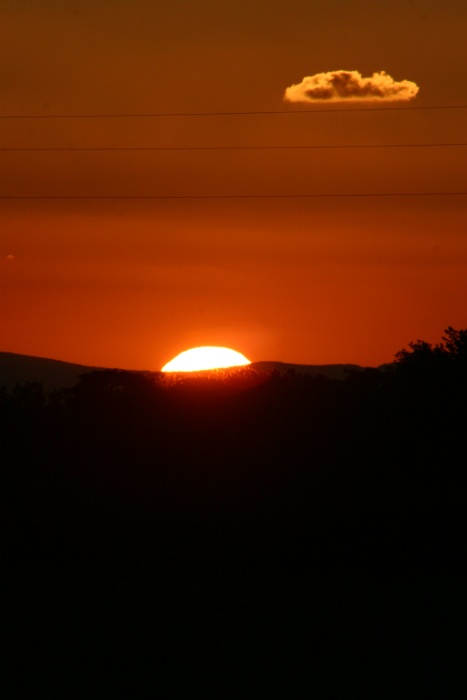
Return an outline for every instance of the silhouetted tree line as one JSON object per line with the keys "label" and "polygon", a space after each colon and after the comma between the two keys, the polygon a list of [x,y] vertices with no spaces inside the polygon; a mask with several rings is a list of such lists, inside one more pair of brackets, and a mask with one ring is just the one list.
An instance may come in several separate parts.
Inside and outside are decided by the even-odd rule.
{"label": "silhouetted tree line", "polygon": [[73,682],[82,694],[144,697],[159,690],[166,698],[201,687],[208,696],[255,697],[274,691],[293,697],[333,697],[344,692],[379,698],[447,697],[461,676],[464,605],[465,447],[467,368],[467,331],[448,328],[439,345],[418,341],[398,353],[392,366],[352,372],[345,381],[290,373],[265,375],[251,369],[172,380],[158,373],[101,371],[83,375],[78,386],[47,396],[40,385],[28,384],[0,393],[2,462],[6,545],[4,558],[10,619],[7,625],[11,658],[38,661],[38,670],[13,679],[14,697],[64,697]]}

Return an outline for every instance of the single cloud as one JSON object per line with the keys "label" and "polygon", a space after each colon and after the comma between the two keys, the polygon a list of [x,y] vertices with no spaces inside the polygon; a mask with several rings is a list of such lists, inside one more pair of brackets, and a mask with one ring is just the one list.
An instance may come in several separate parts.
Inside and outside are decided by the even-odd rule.
{"label": "single cloud", "polygon": [[416,83],[406,80],[396,81],[384,71],[375,73],[370,77],[364,77],[357,71],[337,70],[304,77],[301,83],[292,85],[285,90],[284,101],[289,102],[319,102],[368,101],[407,101],[412,99],[417,95],[419,88]]}

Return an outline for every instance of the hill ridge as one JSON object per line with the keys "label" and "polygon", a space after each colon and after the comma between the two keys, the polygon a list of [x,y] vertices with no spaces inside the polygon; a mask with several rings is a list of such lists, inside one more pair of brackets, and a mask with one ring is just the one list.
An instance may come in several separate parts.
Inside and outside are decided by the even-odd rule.
{"label": "hill ridge", "polygon": [[[16,384],[22,384],[26,382],[35,382],[43,384],[45,390],[50,392],[58,389],[71,387],[77,384],[81,375],[96,371],[119,371],[158,374],[156,370],[136,370],[84,365],[51,358],[0,351],[0,387],[5,386],[8,392],[13,389]],[[259,372],[276,373],[283,375],[291,374],[308,375],[323,375],[332,379],[344,379],[351,371],[364,371],[365,367],[351,363],[314,365],[289,363],[280,361],[258,361],[246,366]]]}

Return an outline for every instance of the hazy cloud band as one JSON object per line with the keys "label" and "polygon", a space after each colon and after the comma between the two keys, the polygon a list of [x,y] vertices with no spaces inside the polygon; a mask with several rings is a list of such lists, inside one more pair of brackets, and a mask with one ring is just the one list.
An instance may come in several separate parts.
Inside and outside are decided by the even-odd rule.
{"label": "hazy cloud band", "polygon": [[338,70],[304,77],[301,83],[292,85],[285,90],[284,101],[289,102],[322,102],[331,101],[335,102],[348,101],[405,101],[413,99],[419,91],[419,87],[413,82],[406,80],[396,81],[384,71],[373,73],[372,77],[364,77],[357,71]]}

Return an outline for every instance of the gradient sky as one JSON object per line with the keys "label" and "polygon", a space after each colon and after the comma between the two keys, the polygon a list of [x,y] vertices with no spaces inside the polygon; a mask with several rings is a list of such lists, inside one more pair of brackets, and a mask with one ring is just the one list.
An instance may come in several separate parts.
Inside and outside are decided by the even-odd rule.
{"label": "gradient sky", "polygon": [[[0,350],[104,366],[156,370],[181,351],[197,345],[227,345],[255,360],[318,363],[351,362],[374,365],[392,360],[395,352],[417,337],[436,343],[447,325],[467,328],[467,199],[466,195],[235,199],[14,199],[10,197],[184,196],[467,192],[467,146],[413,147],[417,144],[467,144],[467,81],[465,54],[466,0],[223,0],[132,0],[40,0],[0,0],[2,39],[0,54],[0,117],[25,116],[284,111],[280,114],[159,117],[0,119],[0,148],[97,148],[399,145],[394,148],[337,148],[257,150],[110,151],[0,151]],[[342,69],[359,71],[365,76],[384,70],[397,80],[412,80],[421,88],[415,99],[398,107],[454,107],[434,110],[340,110],[341,105],[292,105],[282,102],[285,89],[308,75]]]}

